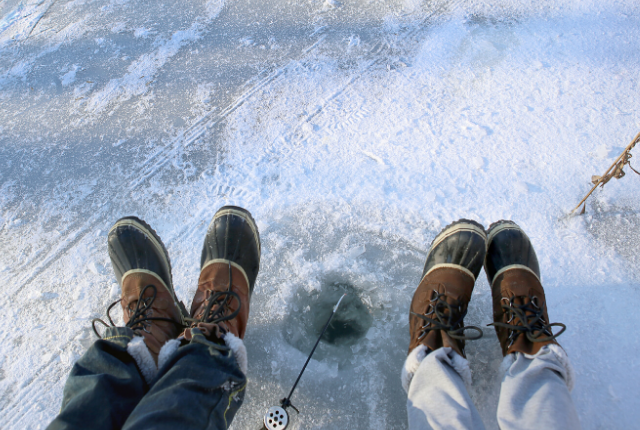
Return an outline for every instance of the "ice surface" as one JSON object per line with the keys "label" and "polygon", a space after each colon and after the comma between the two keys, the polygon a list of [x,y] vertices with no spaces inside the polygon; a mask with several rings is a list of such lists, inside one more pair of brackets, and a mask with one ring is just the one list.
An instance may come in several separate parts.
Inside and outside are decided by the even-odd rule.
{"label": "ice surface", "polygon": [[[406,415],[399,375],[408,344],[408,309],[431,240],[444,225],[463,216],[486,224],[509,217],[525,228],[538,252],[551,318],[569,326],[560,341],[572,359],[578,376],[574,398],[584,429],[635,427],[640,415],[636,407],[640,348],[632,328],[638,324],[639,283],[640,179],[632,172],[598,190],[588,203],[586,217],[564,218],[590,187],[591,174],[602,174],[638,130],[640,7],[634,0],[370,1],[253,1],[0,0],[0,322],[0,419],[3,428],[41,428],[57,414],[68,369],[94,341],[90,324],[119,293],[106,252],[106,232],[117,218],[134,213],[151,223],[169,248],[178,297],[187,303],[195,292],[201,242],[212,214],[224,203],[248,207],[259,224],[263,248],[262,264],[252,302],[246,341],[250,360],[247,398],[232,427],[257,428],[264,411],[288,393],[337,295],[348,290],[352,299],[313,358],[292,400],[301,411],[292,428],[406,428]],[[486,327],[484,338],[467,346],[474,382],[471,394],[489,428],[495,428],[500,358],[496,336]],[[491,322],[490,291],[482,275],[475,288],[466,323],[481,326]]]}

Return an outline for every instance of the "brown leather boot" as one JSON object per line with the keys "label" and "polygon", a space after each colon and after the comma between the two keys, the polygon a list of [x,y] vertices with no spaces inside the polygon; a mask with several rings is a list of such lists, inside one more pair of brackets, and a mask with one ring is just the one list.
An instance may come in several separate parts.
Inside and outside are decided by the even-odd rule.
{"label": "brown leather boot", "polygon": [[[502,220],[491,225],[488,234],[488,248],[485,264],[485,271],[492,290],[494,318],[493,326],[495,327],[504,355],[516,352],[535,354],[545,345],[558,342],[554,339],[567,329],[564,324],[558,323],[549,324],[544,290],[541,284],[538,260],[530,240],[521,228],[512,221]],[[556,335],[551,332],[553,326],[563,327]]]}
{"label": "brown leather boot", "polygon": [[[207,339],[217,343],[223,343],[223,339],[227,333],[231,333],[240,339],[244,338],[249,315],[250,299],[259,269],[260,253],[260,241],[257,227],[250,213],[244,209],[232,206],[225,206],[216,213],[208,229],[203,248],[201,260],[201,269],[197,290],[192,303],[190,317],[186,319],[191,323],[191,328],[198,328]],[[193,334],[189,329],[184,332],[185,339],[190,340]]]}
{"label": "brown leather boot", "polygon": [[[108,233],[108,251],[116,277],[121,287],[122,293],[120,302],[123,310],[123,318],[126,326],[132,329],[136,335],[144,338],[144,342],[156,363],[161,348],[168,340],[176,338],[184,326],[183,307],[177,300],[172,284],[170,261],[165,247],[158,235],[147,223],[135,217],[126,217],[117,221]],[[110,310],[117,302],[109,306]],[[109,315],[109,321],[114,325]]]}
{"label": "brown leather boot", "polygon": [[[472,326],[464,327],[464,320],[475,282],[484,261],[486,249],[486,235],[483,227],[474,221],[462,219],[448,226],[436,236],[428,253],[421,281],[413,297],[411,305],[409,322],[411,339],[409,353],[421,343],[432,351],[441,347],[450,347],[464,358],[465,340],[473,340],[482,337],[482,330]],[[477,334],[469,336],[464,333],[468,329],[475,330]]]}

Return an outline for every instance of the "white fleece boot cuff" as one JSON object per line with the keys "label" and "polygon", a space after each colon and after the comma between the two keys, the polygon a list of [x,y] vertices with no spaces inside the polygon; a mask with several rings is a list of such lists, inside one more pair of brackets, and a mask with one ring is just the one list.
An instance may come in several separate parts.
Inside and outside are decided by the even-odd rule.
{"label": "white fleece boot cuff", "polygon": [[424,345],[419,345],[411,351],[406,360],[402,369],[401,380],[402,386],[404,390],[408,393],[410,384],[412,379],[420,364],[424,359],[428,352],[428,348]]}
{"label": "white fleece boot cuff", "polygon": [[176,352],[181,342],[177,339],[171,339],[164,344],[161,349],[158,356],[158,370],[163,367]]}
{"label": "white fleece boot cuff", "polygon": [[158,366],[157,366],[146,345],[143,337],[135,336],[127,345],[127,351],[134,359],[144,378],[149,385],[157,375],[159,368],[163,366],[176,351],[180,343],[177,339],[173,339],[166,342],[162,347],[158,356]]}
{"label": "white fleece boot cuff", "polygon": [[401,381],[403,388],[408,394],[411,381],[423,360],[427,357],[428,354],[434,355],[434,358],[447,363],[455,372],[459,374],[468,389],[471,385],[472,381],[471,372],[467,360],[454,351],[449,347],[443,347],[429,353],[428,348],[424,345],[420,345],[414,348],[408,356],[405,362],[402,370]]}
{"label": "white fleece boot cuff", "polygon": [[231,349],[233,352],[240,370],[246,375],[247,374],[248,364],[247,352],[242,339],[229,332],[224,336],[224,341],[227,347]]}
{"label": "white fleece boot cuff", "polygon": [[[162,347],[158,356],[158,365],[157,367],[145,343],[143,337],[136,336],[127,344],[127,351],[135,360],[146,382],[150,384],[156,377],[159,369],[174,355],[180,345],[180,341],[176,339],[168,340]],[[246,349],[242,340],[231,333],[227,333],[224,337],[224,341],[227,347],[231,349],[242,372],[246,375],[248,367],[248,361]]]}

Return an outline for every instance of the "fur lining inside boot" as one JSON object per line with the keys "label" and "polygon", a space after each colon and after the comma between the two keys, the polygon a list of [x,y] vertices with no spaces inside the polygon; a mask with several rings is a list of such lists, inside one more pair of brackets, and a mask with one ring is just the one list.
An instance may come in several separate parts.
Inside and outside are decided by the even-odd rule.
{"label": "fur lining inside boot", "polygon": [[158,366],[157,366],[142,337],[135,336],[132,341],[131,340],[127,346],[127,352],[133,357],[145,380],[149,385],[156,377],[160,368],[175,354],[181,342],[176,339],[172,339],[166,342],[162,347],[158,356]]}
{"label": "fur lining inside boot", "polygon": [[470,369],[467,360],[449,347],[443,347],[431,352],[425,345],[419,345],[411,351],[406,360],[402,370],[401,381],[404,390],[408,393],[411,381],[423,360],[427,357],[428,354],[433,354],[436,359],[447,363],[455,372],[459,374],[468,390],[471,385],[472,379]]}
{"label": "fur lining inside boot", "polygon": [[164,344],[160,350],[158,357],[158,370],[163,367],[176,352],[180,345],[180,341],[176,339],[171,339]]}
{"label": "fur lining inside boot", "polygon": [[243,340],[233,334],[233,333],[229,332],[224,336],[225,345],[230,348],[233,352],[240,370],[246,375],[247,374],[248,362],[246,347],[244,345]]}
{"label": "fur lining inside boot", "polygon": [[424,359],[428,353],[428,348],[424,345],[419,345],[411,351],[406,360],[402,369],[401,380],[402,386],[404,390],[408,393],[410,384],[412,379],[420,364]]}
{"label": "fur lining inside boot", "polygon": [[158,369],[145,343],[143,337],[136,336],[127,344],[127,351],[135,360],[142,375],[147,383],[150,384],[157,374]]}

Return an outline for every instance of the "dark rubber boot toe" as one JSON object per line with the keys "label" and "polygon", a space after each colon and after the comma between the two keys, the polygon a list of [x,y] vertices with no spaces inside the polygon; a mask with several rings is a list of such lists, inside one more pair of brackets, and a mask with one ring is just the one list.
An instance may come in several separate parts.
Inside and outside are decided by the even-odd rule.
{"label": "dark rubber boot toe", "polygon": [[491,225],[488,234],[488,242],[487,253],[485,261],[485,270],[490,286],[499,272],[502,272],[509,267],[514,268],[519,267],[524,268],[530,271],[540,280],[540,270],[536,254],[529,238],[519,226],[515,222],[508,220],[501,220]]}
{"label": "dark rubber boot toe", "polygon": [[249,282],[250,293],[252,293],[257,275],[258,275],[261,250],[258,228],[252,216],[246,209],[234,206],[224,206],[216,212],[207,232],[202,250],[201,263],[201,270],[213,261],[230,262],[243,270]]}
{"label": "dark rubber boot toe", "polygon": [[477,278],[484,262],[487,236],[482,225],[472,220],[461,219],[449,225],[438,234],[431,245],[424,268],[422,278],[424,279],[428,273],[438,267],[455,266],[473,276],[474,280]]}
{"label": "dark rubber boot toe", "polygon": [[130,216],[119,219],[110,230],[108,236],[108,251],[118,283],[122,285],[123,276],[133,270],[140,270],[152,272],[161,279],[168,288],[173,292],[170,261],[165,247],[158,235],[146,222],[134,216]]}

